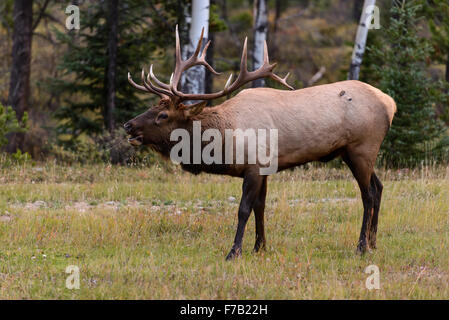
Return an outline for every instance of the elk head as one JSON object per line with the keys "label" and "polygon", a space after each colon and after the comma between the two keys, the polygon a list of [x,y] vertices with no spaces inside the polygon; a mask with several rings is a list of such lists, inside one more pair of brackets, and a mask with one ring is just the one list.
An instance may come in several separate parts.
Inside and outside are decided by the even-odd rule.
{"label": "elk head", "polygon": [[[228,95],[245,84],[256,79],[268,77],[291,89],[293,89],[286,81],[288,73],[283,79],[272,72],[277,63],[269,64],[266,41],[264,45],[264,64],[258,69],[251,72],[247,70],[247,38],[245,38],[238,77],[232,83],[233,75],[230,75],[223,89],[217,93],[199,94],[187,94],[178,90],[178,85],[183,72],[196,65],[202,65],[215,75],[220,75],[205,60],[210,41],[205,46],[201,52],[204,27],[195,51],[191,57],[186,60],[181,59],[180,41],[177,25],[176,27],[176,58],[175,69],[171,76],[169,85],[157,79],[153,72],[153,65],[150,66],[149,72],[146,77],[144,69],[141,76],[143,85],[136,84],[128,72],[128,80],[132,86],[142,91],[158,95],[160,99],[157,105],[151,107],[144,113],[125,123],[124,129],[131,137],[127,140],[133,145],[150,145],[157,150],[168,141],[171,131],[176,128],[185,126],[193,116],[200,114],[205,106],[207,101]],[[187,100],[201,100],[201,102],[189,105],[182,104]]]}

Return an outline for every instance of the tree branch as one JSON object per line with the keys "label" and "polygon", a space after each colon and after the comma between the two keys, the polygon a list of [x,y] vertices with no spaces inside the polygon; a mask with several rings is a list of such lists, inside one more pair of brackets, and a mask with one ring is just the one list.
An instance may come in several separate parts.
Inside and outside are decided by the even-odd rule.
{"label": "tree branch", "polygon": [[56,43],[51,37],[41,33],[35,32],[33,32],[33,36],[37,36],[42,38],[46,40],[52,44],[55,45]]}
{"label": "tree branch", "polygon": [[47,18],[52,21],[62,26],[65,26],[65,24],[58,19],[52,15],[48,13],[43,13],[43,18]]}
{"label": "tree branch", "polygon": [[153,1],[151,0],[149,0],[149,4],[151,9],[155,12],[156,12],[158,17],[163,23],[167,28],[171,29],[172,27],[161,12],[155,7]]}
{"label": "tree branch", "polygon": [[33,32],[34,31],[38,25],[48,5],[50,1],[51,0],[46,0],[44,4],[40,10],[39,14],[37,18],[32,27]]}
{"label": "tree branch", "polygon": [[308,88],[309,87],[311,86],[322,78],[326,70],[327,69],[323,66],[322,66],[317,73],[316,73],[311,77],[307,83]]}

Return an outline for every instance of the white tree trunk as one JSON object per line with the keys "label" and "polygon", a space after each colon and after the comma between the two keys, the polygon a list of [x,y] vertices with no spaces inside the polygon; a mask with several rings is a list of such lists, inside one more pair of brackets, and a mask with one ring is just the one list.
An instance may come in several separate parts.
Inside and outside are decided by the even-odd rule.
{"label": "white tree trunk", "polygon": [[[189,7],[187,4],[184,8],[184,23],[180,25],[181,35],[181,53],[183,60],[185,60],[189,57],[187,55],[190,49],[190,40],[189,31],[191,23],[192,18],[191,15],[191,3]],[[183,73],[181,79],[181,86],[185,85],[184,84],[185,78],[185,73]],[[187,38],[183,36],[187,34]]]}
{"label": "white tree trunk", "polygon": [[[201,35],[202,28],[204,27],[203,41],[202,45],[203,49],[208,40],[209,14],[210,0],[192,0],[192,9],[190,23],[189,38],[189,42],[184,51],[184,59],[191,56],[194,52]],[[205,93],[205,77],[206,71],[203,66],[195,66],[184,73],[181,79],[181,85],[183,93]]]}
{"label": "white tree trunk", "polygon": [[349,68],[348,79],[351,80],[358,80],[359,76],[360,68],[365,50],[368,33],[373,13],[373,10],[366,11],[369,6],[375,6],[375,0],[365,0],[356,36],[355,43],[352,55],[350,69]]}
{"label": "white tree trunk", "polygon": [[[263,63],[263,57],[264,43],[267,38],[268,24],[267,5],[266,0],[255,0],[254,3],[254,41],[252,58],[253,62],[253,70],[258,69]],[[253,82],[253,87],[262,87],[266,85],[264,79],[259,79],[254,81]]]}

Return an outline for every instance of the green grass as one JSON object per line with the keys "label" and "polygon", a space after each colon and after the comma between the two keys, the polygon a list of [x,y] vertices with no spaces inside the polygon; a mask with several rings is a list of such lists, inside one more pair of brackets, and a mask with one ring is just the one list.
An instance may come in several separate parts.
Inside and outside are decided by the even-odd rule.
{"label": "green grass", "polygon": [[[169,167],[170,172],[157,166],[150,169],[103,166],[70,167],[45,164],[1,169],[0,208],[0,298],[5,299],[414,299],[449,298],[449,168],[422,168],[418,170],[378,171],[385,188],[379,221],[378,249],[361,257],[354,253],[362,218],[362,205],[357,186],[348,169],[311,168],[289,171],[270,177],[266,211],[267,251],[256,254],[250,253],[254,243],[254,217],[250,219],[245,233],[243,257],[227,263],[224,259],[232,244],[237,221],[237,212],[242,180],[222,176],[204,175],[194,176]],[[373,263],[380,268],[380,290],[366,290],[364,269]],[[66,276],[65,269],[69,264],[80,267],[80,290],[70,290],[65,287]]]}

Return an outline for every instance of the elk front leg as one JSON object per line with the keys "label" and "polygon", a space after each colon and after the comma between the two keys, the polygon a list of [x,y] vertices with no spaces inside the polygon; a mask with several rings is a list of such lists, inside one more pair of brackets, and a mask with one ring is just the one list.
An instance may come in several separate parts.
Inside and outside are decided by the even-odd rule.
{"label": "elk front leg", "polygon": [[251,168],[245,173],[242,188],[242,196],[239,208],[238,215],[238,224],[234,242],[233,246],[226,258],[227,261],[241,255],[242,247],[242,243],[245,227],[247,222],[256,200],[260,192],[263,182],[265,176],[259,175],[259,168]]}

